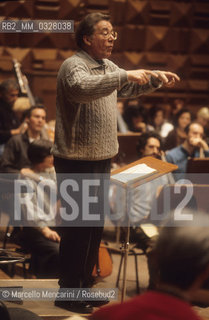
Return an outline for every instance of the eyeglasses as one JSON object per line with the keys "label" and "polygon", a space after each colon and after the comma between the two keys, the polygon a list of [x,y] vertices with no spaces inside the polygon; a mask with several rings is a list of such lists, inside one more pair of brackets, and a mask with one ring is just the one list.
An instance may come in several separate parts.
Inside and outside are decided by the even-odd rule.
{"label": "eyeglasses", "polygon": [[118,35],[116,31],[110,31],[112,32],[107,31],[103,31],[100,33],[98,33],[102,35],[104,39],[109,39],[110,36],[112,36],[113,40],[116,40]]}

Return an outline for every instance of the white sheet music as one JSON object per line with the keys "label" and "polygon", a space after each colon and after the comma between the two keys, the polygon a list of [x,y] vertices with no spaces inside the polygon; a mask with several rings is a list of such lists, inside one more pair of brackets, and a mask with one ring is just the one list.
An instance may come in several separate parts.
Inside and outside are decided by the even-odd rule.
{"label": "white sheet music", "polygon": [[132,182],[133,181],[138,179],[143,178],[147,176],[156,172],[157,172],[157,170],[150,167],[145,164],[138,164],[138,165],[131,167],[121,172],[111,176],[111,179],[124,183]]}

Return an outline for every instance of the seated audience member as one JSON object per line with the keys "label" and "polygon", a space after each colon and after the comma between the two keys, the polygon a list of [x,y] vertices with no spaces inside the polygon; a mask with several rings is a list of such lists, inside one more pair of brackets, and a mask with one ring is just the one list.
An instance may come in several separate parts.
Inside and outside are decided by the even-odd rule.
{"label": "seated audience member", "polygon": [[173,125],[167,121],[166,121],[163,108],[156,106],[154,106],[150,108],[148,113],[149,117],[149,123],[159,135],[163,138],[167,137],[168,133],[173,129]]}
{"label": "seated audience member", "polygon": [[188,157],[193,158],[200,158],[209,157],[209,148],[207,144],[203,139],[204,134],[204,130],[203,126],[195,122],[193,122],[187,126],[185,130],[187,134],[186,140],[181,145],[166,152],[166,160],[170,163],[176,164],[178,167],[178,169],[174,171],[174,177],[176,181],[185,177],[185,174],[187,170],[187,167]]}
{"label": "seated audience member", "polygon": [[22,168],[30,167],[30,161],[27,154],[28,148],[31,142],[35,141],[34,140],[42,138],[42,129],[45,124],[46,120],[46,111],[44,107],[38,105],[29,109],[25,120],[28,127],[25,133],[16,135],[10,138],[6,145],[2,156],[1,165],[1,172],[8,173],[19,173]]}
{"label": "seated audience member", "polygon": [[17,83],[14,79],[9,79],[4,81],[0,84],[0,154],[2,154],[4,146],[4,145],[13,135],[21,133],[22,126],[21,128],[20,123],[20,122],[12,108],[14,104],[18,97],[19,92],[19,88]]}
{"label": "seated audience member", "polygon": [[116,303],[100,309],[93,313],[90,317],[91,320],[128,320],[132,319],[137,320],[198,320],[202,320],[192,308],[190,304],[194,296],[208,277],[209,263],[209,226],[208,217],[205,215],[201,222],[198,217],[199,225],[196,221],[185,221],[184,225],[176,226],[173,222],[173,226],[163,227],[160,231],[158,239],[154,248],[154,254],[158,272],[158,287],[154,290],[149,290],[142,294],[128,300],[122,303]]}
{"label": "seated audience member", "polygon": [[207,143],[209,143],[209,108],[205,107],[203,107],[198,110],[196,118],[196,122],[200,123],[204,128],[206,139]]}
{"label": "seated audience member", "polygon": [[201,108],[200,108],[197,113],[196,121],[202,125],[204,127],[206,127],[208,125],[209,121],[209,108],[205,107]]}
{"label": "seated audience member", "polygon": [[134,101],[129,101],[124,111],[123,117],[128,127],[128,130],[132,132],[138,132],[140,133],[148,131],[148,128],[146,124],[147,122],[147,113],[146,109],[142,106],[140,106],[137,100],[132,100]]}
{"label": "seated audience member", "polygon": [[[27,129],[27,122],[25,121],[29,110],[30,108],[30,103],[28,98],[26,97],[19,97],[15,102],[13,108],[13,109],[15,113],[22,125],[21,124],[22,131],[21,129],[21,133],[24,133]],[[41,133],[42,138],[45,139],[49,140],[54,141],[54,133],[55,123],[53,123],[53,120],[51,120],[43,126]],[[41,101],[40,103],[37,101],[41,100],[37,97],[36,98],[37,102],[36,106],[42,106],[42,105]]]}
{"label": "seated audience member", "polygon": [[[131,202],[131,207],[130,214],[131,222],[133,226],[130,231],[130,237],[133,242],[137,242],[138,247],[145,249],[148,247],[150,239],[146,236],[139,226],[141,222],[146,222],[146,220],[149,216],[152,207],[156,199],[159,189],[163,186],[169,183],[173,183],[173,178],[171,174],[167,174],[144,184],[133,189],[132,193]],[[160,160],[164,160],[164,155],[162,151],[162,140],[159,134],[153,131],[154,132],[143,133],[139,138],[137,148],[139,159],[147,156],[151,156]]]}
{"label": "seated audience member", "polygon": [[176,114],[174,120],[173,119],[174,129],[171,131],[170,131],[165,139],[164,144],[164,150],[169,150],[176,147],[184,142],[187,136],[185,129],[189,124],[192,120],[192,116],[191,112],[187,109],[183,108]]}
{"label": "seated audience member", "polygon": [[[31,166],[24,175],[19,178],[24,179],[25,183],[30,189],[30,193],[25,193],[18,195],[18,200],[24,198],[25,205],[22,208],[21,212],[24,218],[23,220],[24,226],[20,232],[15,234],[14,239],[26,250],[31,253],[31,271],[39,278],[53,278],[58,277],[59,259],[59,247],[60,237],[55,229],[56,223],[55,219],[57,206],[56,197],[55,197],[53,202],[52,192],[56,196],[56,186],[55,171],[53,165],[53,157],[50,153],[53,144],[52,141],[40,139],[31,143],[28,148],[28,156]],[[49,193],[46,191],[48,186],[50,189]],[[40,198],[43,205],[39,204]],[[47,182],[47,187],[43,188],[43,187]]]}

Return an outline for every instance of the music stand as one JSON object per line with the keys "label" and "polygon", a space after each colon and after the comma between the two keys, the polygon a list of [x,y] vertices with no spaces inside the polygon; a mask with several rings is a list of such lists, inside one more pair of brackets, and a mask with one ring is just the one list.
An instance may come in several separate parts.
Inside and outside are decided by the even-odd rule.
{"label": "music stand", "polygon": [[[125,253],[124,257],[123,280],[121,301],[124,301],[126,292],[126,279],[127,263],[129,248],[130,226],[129,211],[130,213],[130,198],[131,190],[143,184],[158,178],[159,177],[175,170],[179,167],[177,166],[157,159],[153,157],[145,157],[141,159],[114,171],[111,174],[111,181],[117,185],[121,186],[125,189],[126,193],[126,205],[125,212],[127,219],[126,237],[124,249]],[[142,165],[143,164],[154,170],[146,174],[137,174],[136,170],[137,171],[139,167],[138,165]],[[121,178],[128,170],[135,171],[133,175],[129,172],[127,179]]]}

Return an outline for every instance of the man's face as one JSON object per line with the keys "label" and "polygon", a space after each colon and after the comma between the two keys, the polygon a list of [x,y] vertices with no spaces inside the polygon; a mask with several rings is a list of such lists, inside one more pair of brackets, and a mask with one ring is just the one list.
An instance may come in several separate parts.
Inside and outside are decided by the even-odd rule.
{"label": "man's face", "polygon": [[2,95],[2,99],[11,106],[13,106],[14,102],[17,100],[19,92],[17,91],[19,90],[14,89],[10,89],[8,90],[4,93]]}
{"label": "man's face", "polygon": [[150,137],[147,141],[147,142],[143,151],[143,156],[152,156],[156,158],[159,158],[160,156],[160,141],[157,139],[153,137]]}
{"label": "man's face", "polygon": [[[89,37],[87,37],[89,42],[87,46],[87,50],[90,55],[95,59],[100,59],[109,58],[113,49],[114,39],[110,32],[114,31],[111,23],[105,20],[101,20],[94,26],[95,30],[93,34]],[[106,36],[104,35],[107,34]]]}
{"label": "man's face", "polygon": [[42,129],[45,124],[46,120],[46,114],[45,110],[39,108],[35,108],[37,109],[32,110],[31,115],[27,120],[28,126],[31,131],[38,133],[40,133]]}
{"label": "man's face", "polygon": [[190,146],[191,144],[191,146],[195,145],[196,141],[200,139],[203,139],[204,131],[203,127],[199,124],[195,123],[191,125],[190,126],[187,138],[187,140]]}

